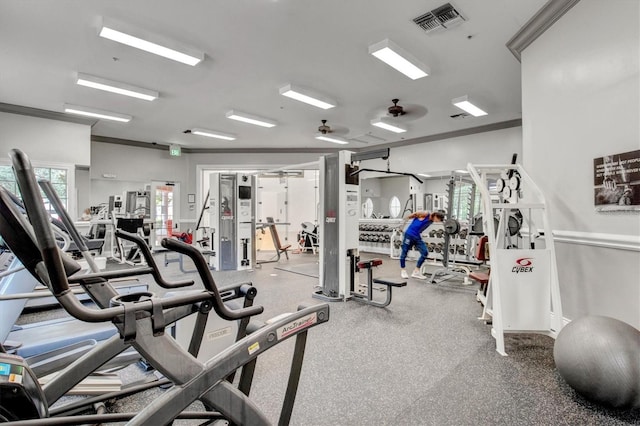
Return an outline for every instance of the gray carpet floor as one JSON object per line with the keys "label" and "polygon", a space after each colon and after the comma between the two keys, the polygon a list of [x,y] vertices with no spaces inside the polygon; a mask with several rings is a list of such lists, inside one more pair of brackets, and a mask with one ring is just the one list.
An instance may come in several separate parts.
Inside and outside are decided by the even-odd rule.
{"label": "gray carpet floor", "polygon": [[[435,284],[410,278],[407,287],[394,289],[392,304],[386,308],[378,308],[351,301],[330,303],[330,321],[310,330],[300,385],[291,421],[293,425],[627,425],[640,424],[640,412],[610,409],[593,404],[574,392],[557,373],[553,359],[553,338],[532,334],[506,335],[507,358],[498,354],[488,325],[478,320],[483,308],[476,300],[476,285],[466,286],[455,278]],[[259,319],[265,320],[282,313],[294,311],[299,303],[321,303],[311,296],[319,285],[318,278],[285,270],[309,269],[309,265],[318,261],[317,254],[290,254],[290,259],[262,265],[253,271],[214,271],[214,277],[219,285],[245,280],[252,281],[259,291],[255,302],[266,309]],[[278,420],[294,341],[287,341],[269,350],[259,358],[251,397],[273,422]],[[143,407],[163,390],[154,390],[121,401],[116,408],[129,411]],[[399,262],[383,256],[384,263],[375,272],[375,276],[399,276]],[[167,278],[184,278],[175,263],[163,268]],[[59,315],[54,312],[26,315],[20,320],[27,322],[45,315]],[[366,273],[360,273],[360,281],[366,281]],[[376,297],[385,298],[384,292],[376,292]],[[186,274],[197,280],[197,274]],[[175,424],[194,424],[184,421]]]}

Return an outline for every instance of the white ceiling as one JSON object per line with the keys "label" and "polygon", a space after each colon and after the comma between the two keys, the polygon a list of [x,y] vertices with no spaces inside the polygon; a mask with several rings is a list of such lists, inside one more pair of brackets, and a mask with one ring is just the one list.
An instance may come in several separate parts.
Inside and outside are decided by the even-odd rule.
{"label": "white ceiling", "polygon": [[[447,2],[442,0],[139,0],[1,0],[0,5],[0,103],[61,112],[65,103],[87,106],[132,115],[134,120],[126,124],[98,121],[92,128],[93,135],[159,144],[176,143],[190,149],[303,149],[339,147],[313,138],[322,119],[339,135],[349,139],[367,133],[383,138],[383,144],[508,121],[521,118],[520,64],[504,44],[545,4],[546,0],[456,0],[450,1],[467,20],[458,26],[430,36],[413,23],[412,19]],[[206,59],[194,68],[110,41],[97,36],[100,17],[113,18],[204,51]],[[431,68],[431,76],[413,81],[368,54],[368,46],[388,37]],[[161,97],[152,103],[75,85],[75,73],[82,72],[158,91]],[[338,100],[338,107],[326,111],[280,96],[279,88],[288,83],[309,87]],[[399,118],[410,130],[400,136],[370,126],[370,120],[385,113],[396,97],[409,113]],[[450,99],[468,94],[490,113],[483,117],[454,120],[449,116],[462,112],[453,106]],[[276,120],[280,124],[271,130],[237,122],[224,117],[230,108]],[[182,133],[195,126],[237,135],[237,140],[229,142]],[[377,145],[352,142],[346,148],[357,149]]]}

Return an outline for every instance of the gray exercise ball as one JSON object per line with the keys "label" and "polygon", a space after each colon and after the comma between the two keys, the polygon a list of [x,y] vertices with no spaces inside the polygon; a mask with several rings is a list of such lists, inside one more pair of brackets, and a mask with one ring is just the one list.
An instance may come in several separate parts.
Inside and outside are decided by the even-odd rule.
{"label": "gray exercise ball", "polygon": [[601,316],[585,316],[572,321],[560,331],[554,346],[554,360],[559,373],[572,388],[591,401],[612,407],[626,409],[640,409],[640,331],[628,324],[613,318]]}

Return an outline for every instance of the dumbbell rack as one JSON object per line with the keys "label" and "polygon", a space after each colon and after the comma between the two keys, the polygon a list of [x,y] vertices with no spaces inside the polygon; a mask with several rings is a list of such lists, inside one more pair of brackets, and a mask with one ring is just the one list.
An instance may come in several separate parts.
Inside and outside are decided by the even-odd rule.
{"label": "dumbbell rack", "polygon": [[[472,236],[467,233],[468,226],[465,222],[461,222],[461,226],[462,232],[456,235],[450,239],[450,245],[449,260],[454,261],[466,262],[470,260],[470,256],[472,256],[472,250],[470,250],[472,240]],[[442,260],[444,248],[444,231],[442,223],[433,223],[423,235],[423,239],[427,245],[429,253],[428,258],[434,260]]]}
{"label": "dumbbell rack", "polygon": [[385,254],[391,256],[392,252],[391,247],[393,230],[400,228],[403,223],[403,219],[399,219],[361,219],[359,222],[359,250],[361,251],[381,254]]}

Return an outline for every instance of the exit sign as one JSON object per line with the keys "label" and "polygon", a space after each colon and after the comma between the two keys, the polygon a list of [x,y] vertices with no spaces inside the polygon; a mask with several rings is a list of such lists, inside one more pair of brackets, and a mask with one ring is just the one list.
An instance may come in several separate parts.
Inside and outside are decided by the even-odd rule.
{"label": "exit sign", "polygon": [[181,156],[181,147],[178,145],[171,145],[170,148],[170,156],[174,156],[177,157]]}

